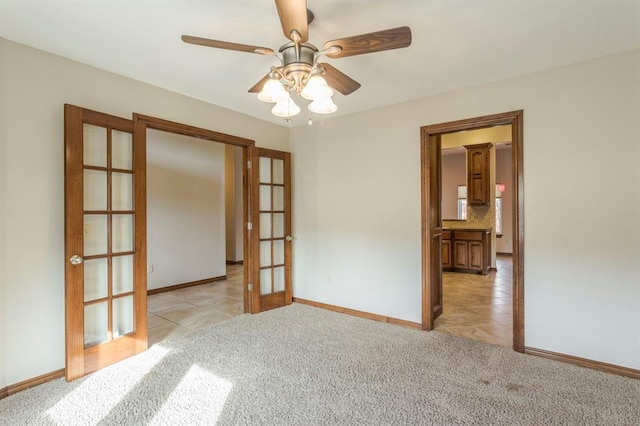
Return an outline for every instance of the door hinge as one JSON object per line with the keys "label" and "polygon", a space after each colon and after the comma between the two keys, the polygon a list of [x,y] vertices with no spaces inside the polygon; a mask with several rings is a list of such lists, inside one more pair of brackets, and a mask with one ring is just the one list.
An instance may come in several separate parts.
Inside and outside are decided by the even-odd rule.
{"label": "door hinge", "polygon": [[247,230],[251,231],[252,229],[252,222],[248,222],[247,225]]}
{"label": "door hinge", "polygon": [[252,283],[249,283],[248,286],[248,291],[251,292],[253,291],[253,288]]}
{"label": "door hinge", "polygon": [[252,165],[252,161],[250,160],[248,160],[247,163],[247,169],[251,169]]}

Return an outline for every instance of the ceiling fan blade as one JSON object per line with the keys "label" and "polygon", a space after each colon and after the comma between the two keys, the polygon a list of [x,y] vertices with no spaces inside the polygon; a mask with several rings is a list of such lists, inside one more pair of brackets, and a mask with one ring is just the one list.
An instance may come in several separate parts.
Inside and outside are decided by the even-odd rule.
{"label": "ceiling fan blade", "polygon": [[331,58],[339,58],[400,48],[407,47],[411,44],[411,31],[409,27],[404,26],[396,28],[365,34],[334,40],[325,43],[323,50],[329,49],[333,46],[338,46],[341,50],[334,52],[326,52],[325,55]]}
{"label": "ceiling fan blade", "polygon": [[[306,42],[308,39],[308,26],[306,0],[275,0],[276,5],[284,34],[289,39],[293,41]],[[296,40],[292,33],[294,30],[299,34],[300,38]]]}
{"label": "ceiling fan blade", "polygon": [[229,50],[260,54],[265,55],[275,55],[275,53],[272,49],[264,47],[240,44],[198,37],[186,35],[182,35],[182,40],[187,43]]}
{"label": "ceiling fan blade", "polygon": [[326,74],[322,74],[329,86],[344,95],[348,95],[361,87],[361,84],[346,75],[334,67],[327,63],[317,64],[324,69]]}
{"label": "ceiling fan blade", "polygon": [[[265,83],[269,78],[269,74],[268,72],[265,76],[252,87],[247,91],[250,93],[259,93],[262,89]],[[282,69],[282,67],[277,67],[279,68],[275,68],[278,70]]]}

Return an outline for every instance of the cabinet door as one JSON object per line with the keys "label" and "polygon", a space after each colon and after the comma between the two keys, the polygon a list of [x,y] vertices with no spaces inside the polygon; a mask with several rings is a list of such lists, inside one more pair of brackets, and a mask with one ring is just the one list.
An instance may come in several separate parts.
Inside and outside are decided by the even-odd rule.
{"label": "cabinet door", "polygon": [[469,205],[489,205],[490,201],[490,150],[493,145],[490,143],[475,145],[466,145],[467,153],[467,197]]}
{"label": "cabinet door", "polygon": [[464,241],[454,241],[454,267],[457,268],[468,269],[468,242]]}
{"label": "cabinet door", "polygon": [[452,268],[451,247],[451,240],[443,240],[442,243],[442,264],[443,268]]}
{"label": "cabinet door", "polygon": [[483,242],[469,242],[468,252],[469,254],[468,259],[469,257],[469,268],[472,269],[483,270]]}

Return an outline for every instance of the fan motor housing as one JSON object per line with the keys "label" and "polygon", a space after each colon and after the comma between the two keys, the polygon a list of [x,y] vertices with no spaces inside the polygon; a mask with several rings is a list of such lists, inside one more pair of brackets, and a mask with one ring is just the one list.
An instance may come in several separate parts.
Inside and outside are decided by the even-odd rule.
{"label": "fan motor housing", "polygon": [[318,51],[316,47],[308,43],[302,43],[298,45],[299,51],[295,43],[287,43],[281,47],[279,51],[282,54],[284,66],[282,72],[287,79],[293,79],[296,83],[300,83],[303,77],[309,74],[315,62],[315,56]]}

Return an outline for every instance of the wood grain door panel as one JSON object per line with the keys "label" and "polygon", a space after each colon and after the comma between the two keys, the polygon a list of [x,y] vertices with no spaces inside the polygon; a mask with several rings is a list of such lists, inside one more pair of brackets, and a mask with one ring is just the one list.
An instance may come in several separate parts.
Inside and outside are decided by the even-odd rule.
{"label": "wood grain door panel", "polygon": [[251,312],[256,313],[292,304],[291,259],[291,157],[290,153],[255,147],[252,158],[253,178],[252,226],[251,237],[253,257],[251,268],[252,268]]}
{"label": "wood grain door panel", "polygon": [[144,144],[135,142],[133,121],[65,104],[65,315],[66,379],[70,381],[147,349],[146,278],[146,161]]}

